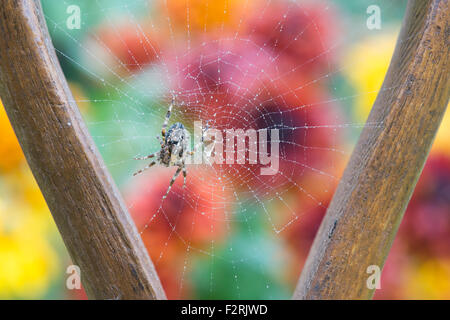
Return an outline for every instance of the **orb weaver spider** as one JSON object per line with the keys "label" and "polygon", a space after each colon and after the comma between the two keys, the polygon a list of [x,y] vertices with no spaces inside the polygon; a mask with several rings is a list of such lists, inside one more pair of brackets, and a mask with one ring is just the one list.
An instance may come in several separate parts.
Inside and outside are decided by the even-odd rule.
{"label": "orb weaver spider", "polygon": [[[163,165],[167,167],[173,166],[177,166],[178,168],[172,178],[167,191],[163,198],[166,198],[178,176],[182,170],[184,179],[183,184],[183,189],[186,185],[186,178],[187,174],[186,167],[186,156],[194,154],[194,151],[189,151],[190,138],[190,134],[182,123],[177,122],[172,125],[166,131],[174,104],[174,101],[172,100],[165,117],[161,132],[162,137],[158,136],[156,137],[159,141],[161,147],[159,151],[143,157],[136,157],[135,160],[145,160],[153,158],[157,158],[142,169],[134,173],[133,176],[139,175],[146,170],[157,164]],[[207,121],[205,128],[202,129],[202,135],[201,142],[203,143],[204,134],[209,128]]]}

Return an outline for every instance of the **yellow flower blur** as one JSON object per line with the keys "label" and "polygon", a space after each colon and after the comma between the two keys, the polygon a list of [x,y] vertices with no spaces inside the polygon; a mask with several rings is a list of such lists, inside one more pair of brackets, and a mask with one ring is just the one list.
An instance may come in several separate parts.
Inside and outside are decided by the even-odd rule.
{"label": "yellow flower blur", "polygon": [[[5,180],[13,180],[2,186],[0,202],[0,298],[38,298],[47,290],[50,279],[56,273],[58,262],[56,253],[49,242],[49,235],[55,229],[48,210],[36,185],[29,171],[22,173],[14,173]],[[19,183],[23,185],[18,191]]]}
{"label": "yellow flower blur", "polygon": [[[364,122],[367,118],[382,84],[395,48],[397,37],[397,32],[393,32],[375,36],[363,41],[350,48],[349,52],[344,58],[345,73],[350,82],[357,92],[357,96],[354,103],[354,115],[359,122]],[[450,154],[450,112],[447,111],[437,135],[432,152],[438,151]]]}
{"label": "yellow flower blur", "polygon": [[44,199],[24,159],[21,149],[10,124],[4,108],[0,105],[0,134],[2,138],[0,145],[0,299],[27,298],[41,298],[48,289],[50,282],[59,271],[57,254],[49,240],[51,236],[56,234],[56,229]]}
{"label": "yellow flower blur", "polygon": [[368,38],[352,47],[350,49],[344,60],[345,72],[352,85],[357,90],[357,96],[355,99],[355,115],[358,121],[365,121],[370,111],[380,89],[389,65],[395,46],[397,34],[394,32]]}
{"label": "yellow flower blur", "polygon": [[24,157],[8,118],[5,110],[0,99],[0,135],[1,139],[0,148],[0,172],[10,170],[16,167],[22,163]]}
{"label": "yellow flower blur", "polygon": [[436,152],[443,153],[450,155],[450,113],[449,106],[447,106],[447,110],[445,114],[438,132],[431,151],[432,153]]}
{"label": "yellow flower blur", "polygon": [[413,280],[407,282],[404,292],[406,299],[450,299],[450,260],[426,260],[428,261],[419,262],[417,266],[409,270],[410,274],[407,277]]}

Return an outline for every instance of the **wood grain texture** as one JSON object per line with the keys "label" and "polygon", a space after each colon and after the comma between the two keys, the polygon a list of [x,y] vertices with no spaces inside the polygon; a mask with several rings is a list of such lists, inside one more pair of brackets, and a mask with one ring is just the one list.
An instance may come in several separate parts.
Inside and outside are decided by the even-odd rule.
{"label": "wood grain texture", "polygon": [[412,193],[425,162],[449,100],[449,54],[450,16],[448,0],[413,0],[408,3],[407,11],[393,58],[381,90],[369,116],[368,122],[382,124],[378,127],[366,127],[363,131],[316,236],[294,294],[294,299],[370,299],[375,291],[367,288],[366,281],[369,276],[366,272],[368,265],[377,265],[382,268]]}
{"label": "wood grain texture", "polygon": [[117,189],[104,164],[100,155],[87,131],[61,70],[44,21],[40,1],[30,0],[1,0],[0,8],[0,94],[10,120],[34,175],[42,191],[67,248],[75,264],[80,265],[82,281],[89,298],[102,299],[164,299],[165,295],[153,265]]}

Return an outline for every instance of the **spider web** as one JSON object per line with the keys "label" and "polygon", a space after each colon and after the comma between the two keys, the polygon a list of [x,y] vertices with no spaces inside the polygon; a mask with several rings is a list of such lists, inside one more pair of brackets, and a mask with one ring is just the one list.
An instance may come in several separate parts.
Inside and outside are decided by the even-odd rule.
{"label": "spider web", "polygon": [[[281,288],[280,282],[293,289],[291,278],[299,277],[301,259],[293,259],[289,250],[285,249],[290,238],[302,239],[304,230],[298,227],[310,215],[321,216],[325,211],[351,150],[345,139],[355,141],[363,126],[382,126],[382,123],[356,123],[351,121],[348,108],[360,94],[342,95],[340,74],[352,65],[342,65],[336,58],[345,46],[369,31],[364,27],[352,31],[330,2],[257,0],[185,1],[163,0],[151,2],[144,0],[79,2],[82,10],[82,29],[91,26],[88,35],[66,28],[66,17],[59,19],[47,12],[55,1],[45,0],[43,4],[58,56],[68,79],[73,73],[88,89],[87,98],[75,94],[75,99],[82,110],[89,108],[83,115],[110,171],[122,190],[127,203],[169,297],[238,298],[289,298],[292,292]],[[158,165],[133,178],[133,173],[151,162],[132,160],[159,151],[157,138],[171,100],[175,101],[169,125],[181,121],[193,135],[194,121],[209,122],[210,127],[222,131],[229,129],[279,129],[279,145],[279,167],[276,175],[260,175],[261,164],[246,164],[193,164],[187,166],[187,186],[183,188],[182,176],[177,179],[167,198],[163,198],[176,167],[166,168]],[[387,0],[377,2],[386,12],[392,4]],[[60,8],[68,7],[73,2],[59,1]],[[365,11],[360,12],[362,22],[367,18]],[[366,9],[372,1],[361,1]],[[223,293],[224,283],[228,291]]]}

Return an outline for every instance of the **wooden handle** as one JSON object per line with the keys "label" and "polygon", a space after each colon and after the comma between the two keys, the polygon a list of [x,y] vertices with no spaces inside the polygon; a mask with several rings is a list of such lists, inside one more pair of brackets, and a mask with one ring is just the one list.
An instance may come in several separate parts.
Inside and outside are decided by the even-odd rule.
{"label": "wooden handle", "polygon": [[367,288],[366,281],[369,276],[366,272],[369,265],[383,266],[407,205],[423,167],[449,100],[449,50],[450,16],[447,0],[413,0],[408,3],[406,15],[392,60],[381,90],[367,122],[383,124],[379,127],[366,127],[363,131],[314,241],[294,294],[294,299],[366,299],[372,297],[374,291]]}
{"label": "wooden handle", "polygon": [[0,6],[0,94],[10,120],[33,173],[45,198],[67,248],[73,260],[81,269],[81,278],[89,298],[102,299],[164,299],[165,295],[153,265],[116,187],[105,166],[99,153],[84,124],[67,84],[59,64],[44,20],[40,1],[28,0],[2,0]]}

